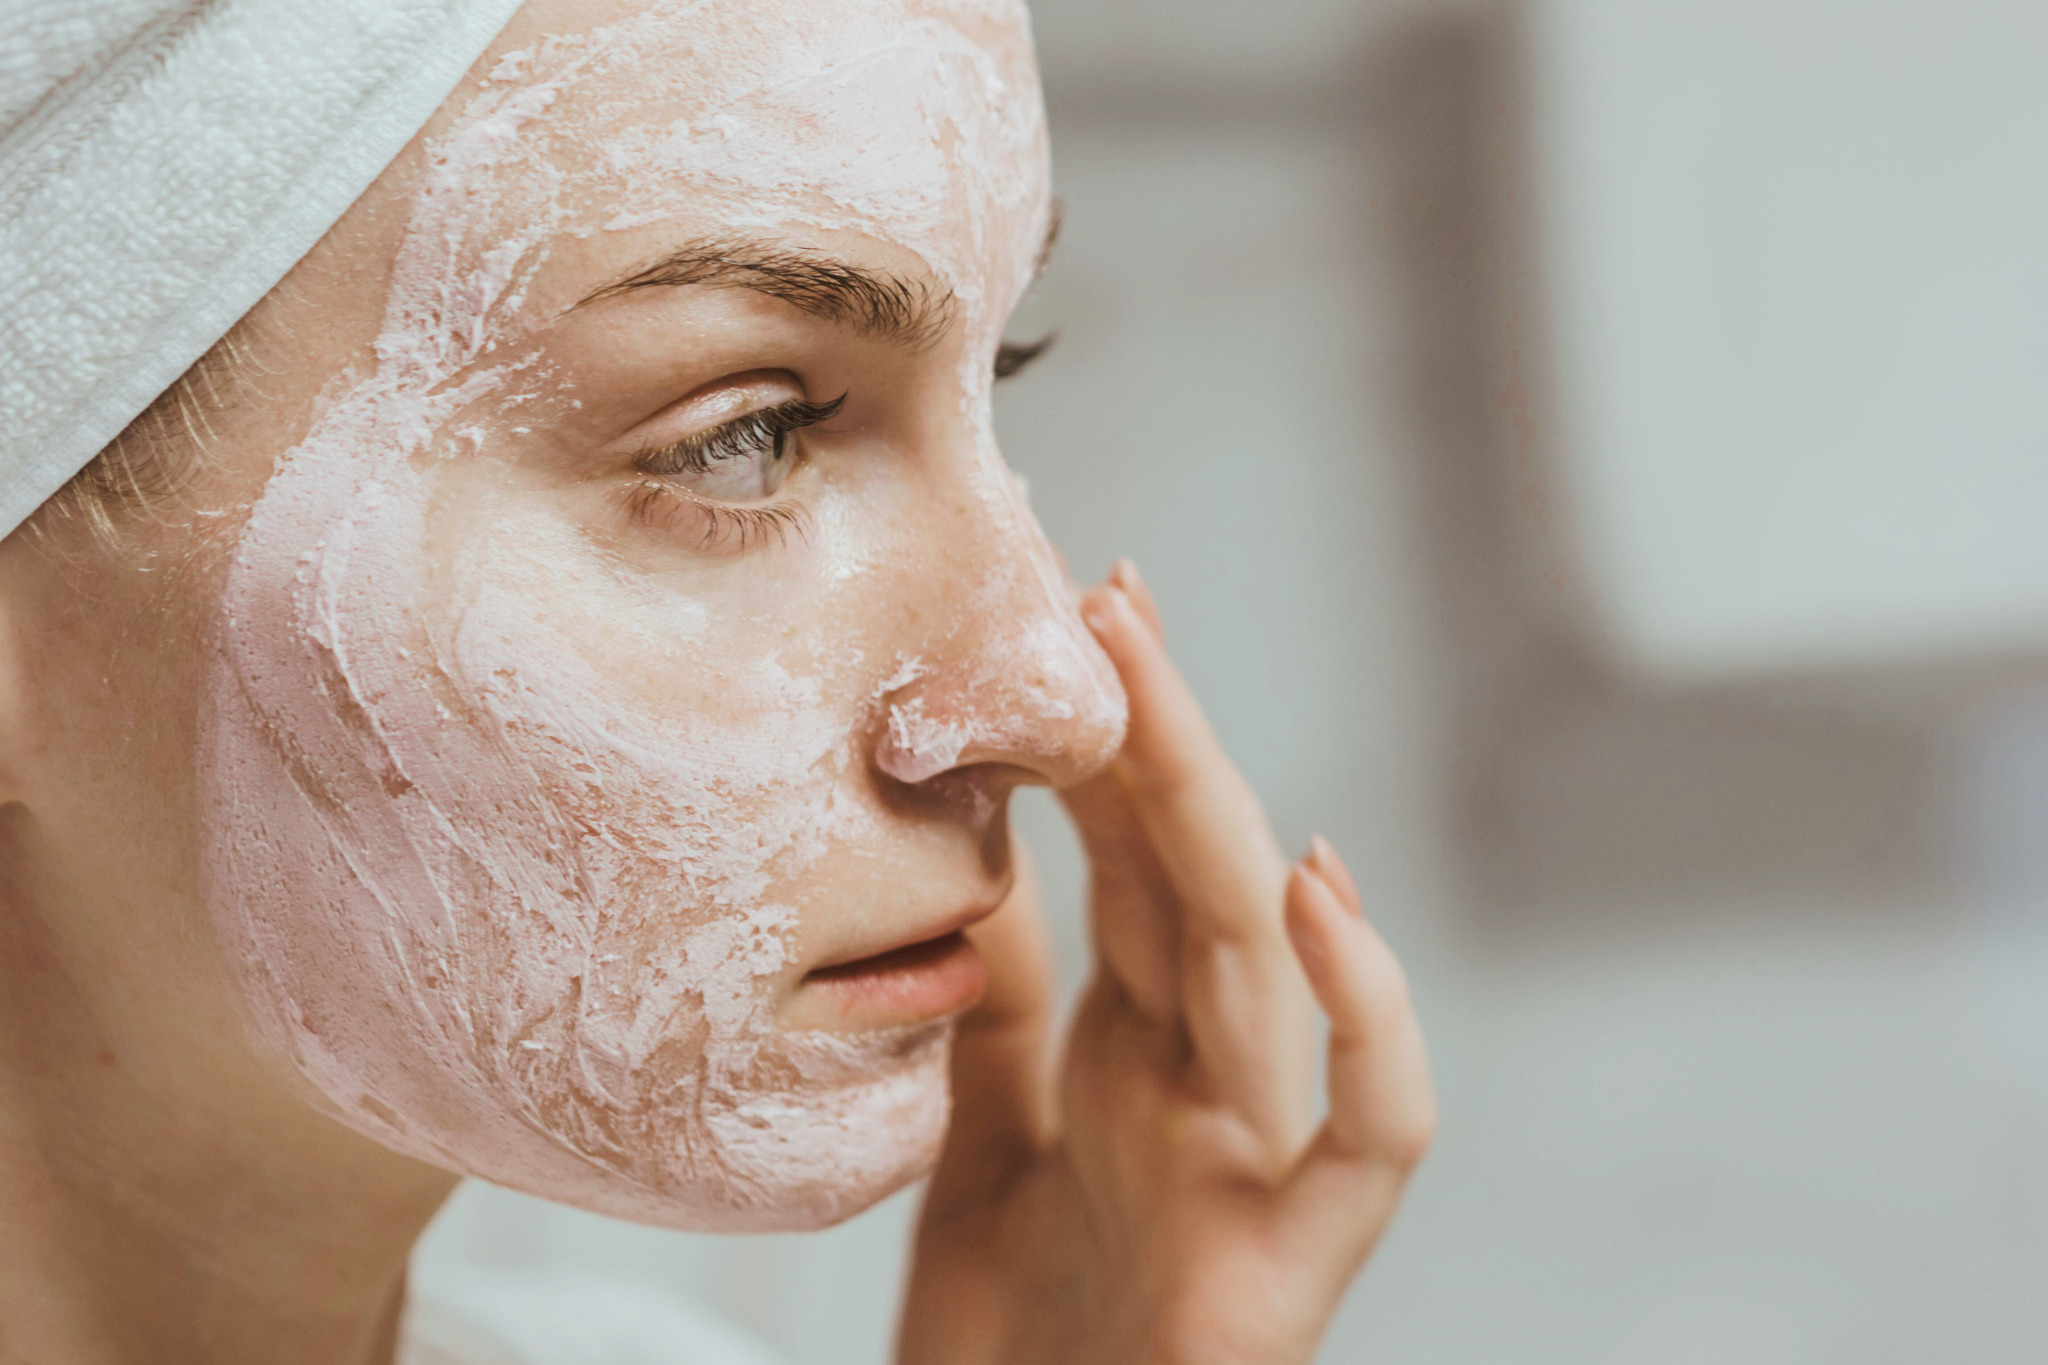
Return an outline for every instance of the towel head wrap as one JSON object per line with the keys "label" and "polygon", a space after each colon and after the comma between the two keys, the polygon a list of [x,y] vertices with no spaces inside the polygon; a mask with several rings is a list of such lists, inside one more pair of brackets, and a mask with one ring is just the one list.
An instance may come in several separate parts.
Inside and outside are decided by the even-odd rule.
{"label": "towel head wrap", "polygon": [[199,359],[304,255],[409,141],[517,9],[519,0],[15,0],[0,6],[0,536],[11,532]]}

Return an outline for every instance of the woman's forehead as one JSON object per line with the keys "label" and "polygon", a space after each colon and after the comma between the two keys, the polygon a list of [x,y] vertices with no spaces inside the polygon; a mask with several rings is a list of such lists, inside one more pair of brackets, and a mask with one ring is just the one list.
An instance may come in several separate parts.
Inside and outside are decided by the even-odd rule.
{"label": "woman's forehead", "polygon": [[[1028,29],[1021,6],[1006,3],[910,4],[855,0],[795,6],[733,0],[621,7],[597,24],[571,14],[569,31],[547,27],[551,10],[587,12],[560,0],[528,8],[548,36],[516,46],[497,60],[481,90],[470,87],[435,174],[475,211],[476,227],[491,234],[544,220],[577,237],[711,223],[761,234],[853,232],[898,244],[920,257],[972,310],[983,294],[1010,295],[1027,279],[1043,232],[1048,193],[1045,130]],[[465,175],[489,182],[488,188],[447,184]]]}

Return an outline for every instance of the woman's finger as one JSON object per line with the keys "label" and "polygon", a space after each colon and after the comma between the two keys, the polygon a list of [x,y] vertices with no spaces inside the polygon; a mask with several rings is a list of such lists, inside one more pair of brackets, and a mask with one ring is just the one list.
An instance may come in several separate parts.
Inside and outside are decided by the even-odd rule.
{"label": "woman's finger", "polygon": [[1407,1179],[1433,1140],[1437,1114],[1425,1047],[1398,960],[1371,926],[1349,908],[1311,861],[1297,867],[1290,877],[1286,901],[1287,925],[1303,968],[1330,1022],[1328,1073],[1330,1114],[1281,1194],[1279,1232],[1312,1265],[1349,1257],[1345,1275],[1371,1250],[1393,1214]]}
{"label": "woman's finger", "polygon": [[1062,1152],[1086,1192],[1093,1210],[1125,1228],[1144,1227],[1146,1219],[1131,1216],[1137,1208],[1177,1188],[1160,1176],[1174,1154],[1161,1144],[1161,1115],[1179,1111],[1183,1102],[1175,1067],[1182,1045],[1178,1034],[1156,1027],[1124,998],[1116,982],[1100,975],[1085,988],[1076,1004],[1059,1080],[1062,1111],[1073,1116],[1061,1134]]}
{"label": "woman's finger", "polygon": [[1363,901],[1355,881],[1334,849],[1321,834],[1312,835],[1308,862],[1312,870],[1320,876],[1354,915],[1363,915]]}
{"label": "woman's finger", "polygon": [[1100,967],[1118,982],[1124,1001],[1153,1023],[1175,1026],[1180,1020],[1179,987],[1180,928],[1172,888],[1120,778],[1113,770],[1058,793],[1076,828],[1090,867],[1090,930]]}
{"label": "woman's finger", "polygon": [[1118,669],[1132,705],[1129,731],[1115,770],[1170,884],[1181,916],[1180,1007],[1198,1060],[1211,1086],[1268,1140],[1276,1159],[1290,1162],[1307,1129],[1313,1089],[1313,1006],[1285,940],[1279,907],[1287,868],[1258,802],[1224,753],[1206,719],[1129,593],[1113,583],[1090,592],[1082,612]]}
{"label": "woman's finger", "polygon": [[1014,853],[1015,879],[1010,893],[995,913],[967,932],[987,968],[988,984],[980,1001],[957,1022],[951,1068],[954,1109],[946,1144],[928,1196],[928,1218],[959,1206],[969,1211],[982,1206],[1050,1141],[1055,1127],[1050,1051],[1058,1004],[1052,953],[1040,910],[1035,877],[1026,850],[1018,842]]}
{"label": "woman's finger", "polygon": [[1134,562],[1127,558],[1119,558],[1113,565],[1107,578],[1107,582],[1123,591],[1149,627],[1158,643],[1163,647],[1166,641],[1162,617],[1149,587],[1138,572]]}

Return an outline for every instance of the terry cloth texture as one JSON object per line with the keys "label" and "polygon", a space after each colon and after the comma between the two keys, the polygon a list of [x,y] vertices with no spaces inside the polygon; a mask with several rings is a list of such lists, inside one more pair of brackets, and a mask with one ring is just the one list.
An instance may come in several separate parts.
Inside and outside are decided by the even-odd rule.
{"label": "terry cloth texture", "polygon": [[0,0],[0,536],[9,533],[160,395],[300,259],[409,141],[517,9],[519,0]]}

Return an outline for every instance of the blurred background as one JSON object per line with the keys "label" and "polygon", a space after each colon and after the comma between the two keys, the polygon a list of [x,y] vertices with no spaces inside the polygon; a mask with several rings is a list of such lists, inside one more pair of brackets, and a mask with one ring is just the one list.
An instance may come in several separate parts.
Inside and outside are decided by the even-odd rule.
{"label": "blurred background", "polygon": [[[1035,10],[1068,228],[1017,336],[1057,327],[1059,345],[1002,394],[1001,434],[1049,529],[1085,580],[1131,553],[1162,599],[1174,651],[1292,846],[1320,828],[1344,850],[1414,981],[1444,1097],[1441,1142],[1327,1343],[1326,1362],[1643,1365],[2037,1361],[2048,1346],[2048,104],[2048,7],[2010,0],[1039,0]],[[659,1280],[721,1306],[802,1365],[877,1365],[886,1360],[912,1195],[821,1236],[709,1239],[650,1232],[472,1185],[433,1229],[420,1267],[581,1265]],[[1018,816],[1045,869],[1071,983],[1084,972],[1077,855],[1049,801],[1028,800]]]}

